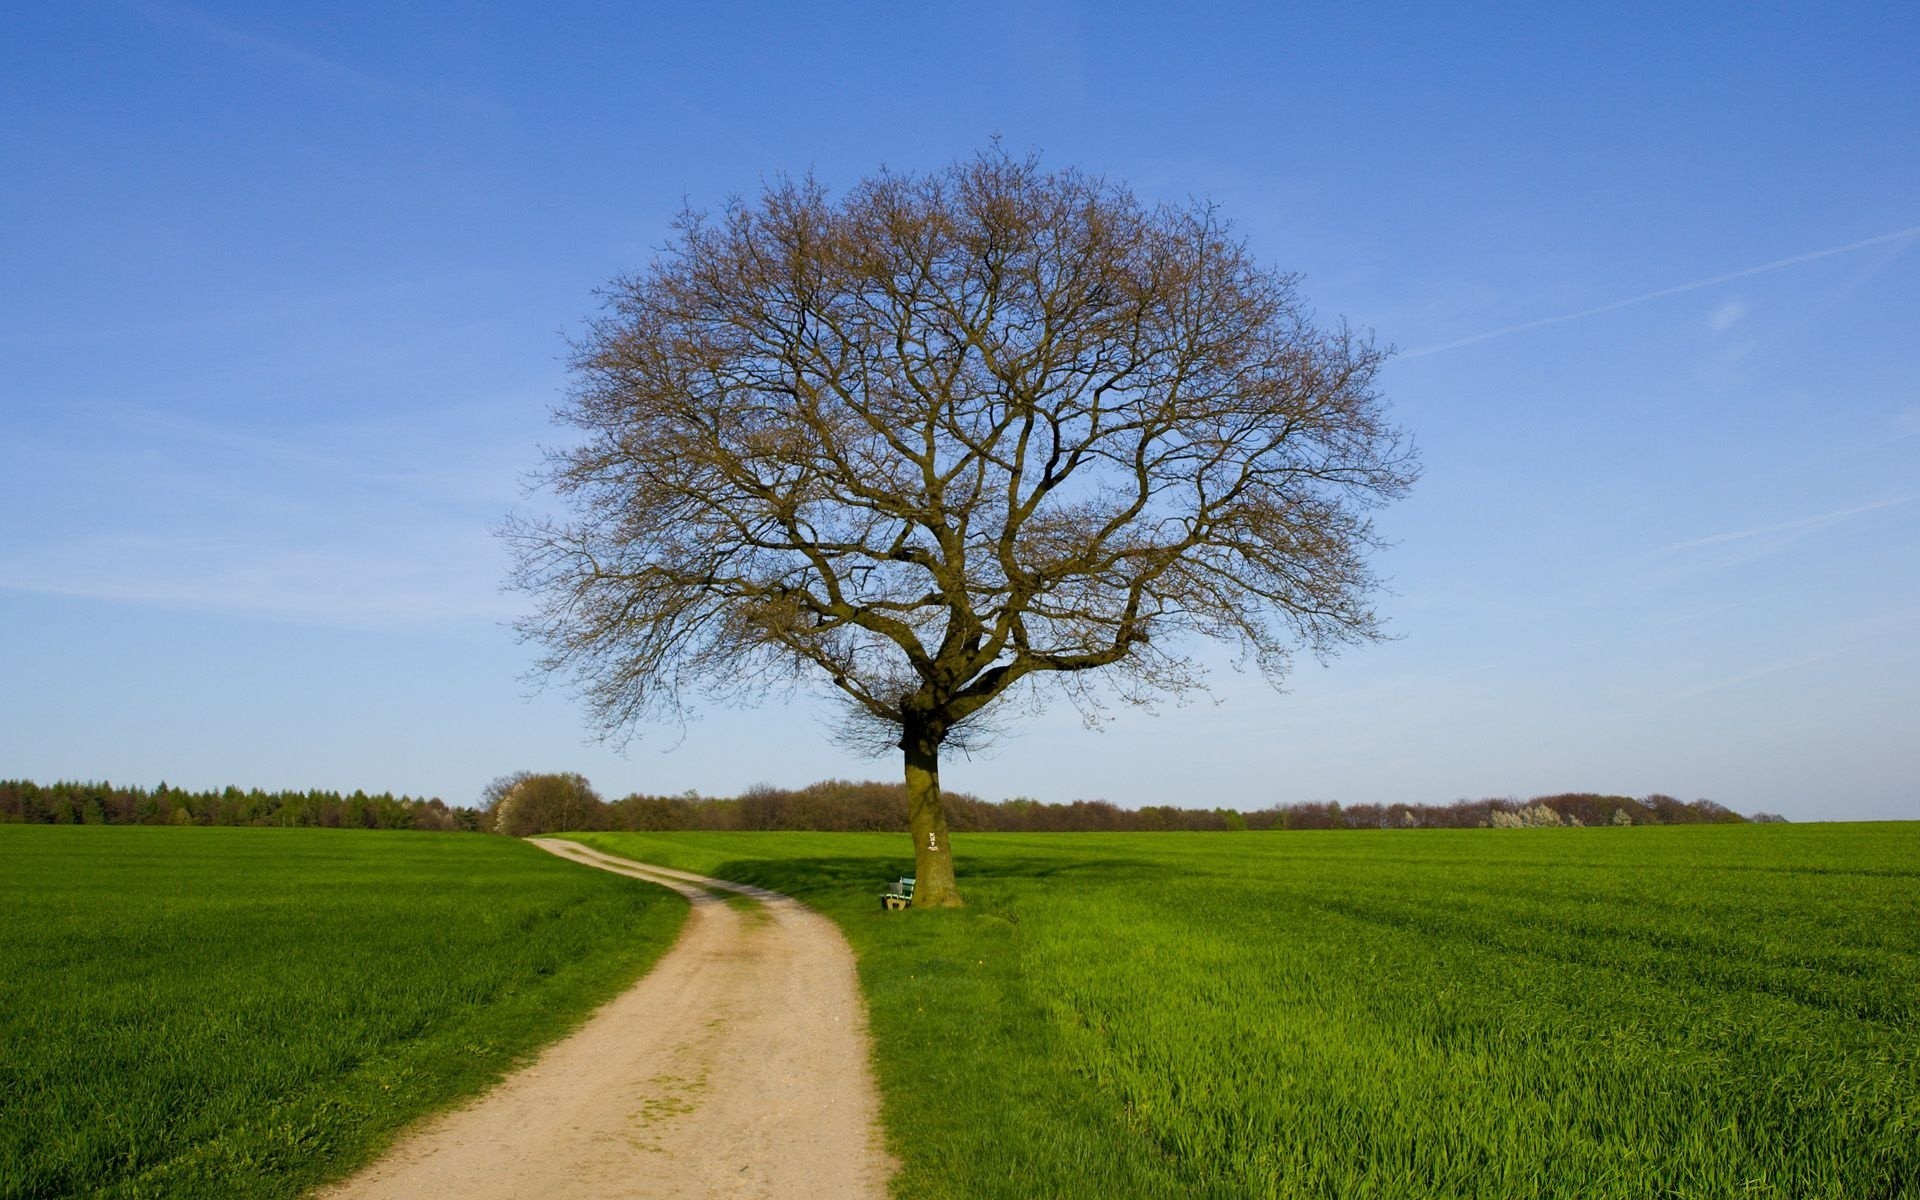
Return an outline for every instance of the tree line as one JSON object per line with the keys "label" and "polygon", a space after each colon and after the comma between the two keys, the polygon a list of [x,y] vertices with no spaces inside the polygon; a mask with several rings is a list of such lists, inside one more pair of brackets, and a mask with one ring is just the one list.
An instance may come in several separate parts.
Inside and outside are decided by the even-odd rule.
{"label": "tree line", "polygon": [[[1685,802],[1660,793],[1641,798],[1591,793],[1567,793],[1530,799],[1492,798],[1441,805],[1341,805],[1336,802],[1308,802],[1248,811],[1156,805],[1127,809],[1099,799],[1054,804],[1020,796],[995,803],[964,792],[943,792],[948,827],[957,832],[1135,832],[1705,824],[1780,820],[1766,813],[1748,818],[1708,799]],[[760,784],[734,797],[632,794],[608,803],[579,775],[536,775],[524,773],[495,780],[484,799],[481,827],[518,836],[567,829],[623,831],[766,831],[905,832],[910,826],[910,795],[905,783],[830,779],[797,789]]]}
{"label": "tree line", "polygon": [[[449,806],[442,799],[335,791],[191,790],[160,784],[152,789],[91,782],[61,782],[45,786],[22,780],[0,780],[0,823],[274,826],[496,832],[519,836],[567,830],[903,832],[909,828],[909,796],[905,783],[832,779],[793,789],[760,784],[732,797],[633,794],[608,802],[579,774],[519,772],[492,782],[477,807]],[[1130,810],[1100,799],[1053,803],[1022,797],[993,802],[956,790],[943,794],[950,829],[961,832],[1196,832],[1347,829],[1661,825],[1779,821],[1765,812],[1746,817],[1708,799],[1684,802],[1661,793],[1639,798],[1591,793],[1459,801],[1444,805],[1300,803],[1247,811],[1154,804]]]}
{"label": "tree line", "polygon": [[480,829],[483,813],[472,807],[449,806],[438,797],[429,798],[321,790],[291,791],[243,790],[232,785],[220,790],[194,791],[161,783],[152,789],[101,782],[62,781],[45,786],[26,780],[0,780],[0,823],[324,827],[456,832]]}

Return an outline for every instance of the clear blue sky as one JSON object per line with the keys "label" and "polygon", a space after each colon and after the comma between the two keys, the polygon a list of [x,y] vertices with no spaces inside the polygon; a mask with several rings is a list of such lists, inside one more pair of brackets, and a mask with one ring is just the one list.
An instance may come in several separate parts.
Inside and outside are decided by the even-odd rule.
{"label": "clear blue sky", "polygon": [[1129,181],[1146,198],[1213,198],[1268,262],[1300,272],[1313,305],[1401,348],[1383,382],[1428,467],[1412,498],[1386,513],[1393,641],[1299,668],[1286,694],[1222,669],[1214,698],[1085,732],[1069,710],[1035,719],[993,756],[949,764],[947,784],[986,795],[1255,807],[1298,800],[1425,801],[1578,789],[1704,797],[1801,819],[1920,816],[1920,5],[1251,5],[1242,9],[981,3],[927,16],[918,6],[77,3],[10,6],[0,65],[0,777],[405,790],[470,803],[488,778],[516,769],[579,769],[610,795],[895,774],[897,763],[845,757],[806,697],[652,732],[622,754],[593,743],[564,686],[530,694],[493,526],[515,505],[564,384],[563,347],[609,276],[644,265],[676,211],[806,168],[842,187],[875,168],[934,167],[1002,135],[1009,147]]}

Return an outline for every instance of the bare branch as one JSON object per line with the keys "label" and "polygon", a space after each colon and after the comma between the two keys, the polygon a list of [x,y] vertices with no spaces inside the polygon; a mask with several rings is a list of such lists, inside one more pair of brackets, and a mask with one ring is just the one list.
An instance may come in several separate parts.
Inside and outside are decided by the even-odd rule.
{"label": "bare branch", "polygon": [[520,629],[548,649],[543,667],[576,677],[606,733],[679,712],[692,696],[737,700],[812,678],[845,701],[855,725],[888,728],[894,744],[965,737],[1011,689],[1039,697],[1047,685],[1084,705],[1095,677],[1140,702],[1197,686],[1194,638],[1227,640],[1278,682],[1298,648],[1322,656],[1381,634],[1370,606],[1371,509],[1406,492],[1418,468],[1373,386],[1384,354],[1352,329],[1316,327],[1297,299],[1295,278],[1260,267],[1210,206],[1146,208],[1122,187],[1070,170],[1052,173],[995,149],[932,175],[878,174],[835,203],[813,179],[781,181],[715,215],[685,214],[673,245],[645,272],[616,280],[574,354],[572,393],[560,416],[585,438],[550,457],[544,477],[572,516],[510,526],[516,584],[539,604]]}

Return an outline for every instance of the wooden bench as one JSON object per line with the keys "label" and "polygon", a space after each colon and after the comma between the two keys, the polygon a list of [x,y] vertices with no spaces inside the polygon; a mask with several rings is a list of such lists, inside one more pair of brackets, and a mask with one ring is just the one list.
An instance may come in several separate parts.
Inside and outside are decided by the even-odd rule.
{"label": "wooden bench", "polygon": [[902,877],[896,881],[894,889],[882,895],[881,900],[883,910],[895,910],[907,908],[911,901],[916,881],[914,877]]}

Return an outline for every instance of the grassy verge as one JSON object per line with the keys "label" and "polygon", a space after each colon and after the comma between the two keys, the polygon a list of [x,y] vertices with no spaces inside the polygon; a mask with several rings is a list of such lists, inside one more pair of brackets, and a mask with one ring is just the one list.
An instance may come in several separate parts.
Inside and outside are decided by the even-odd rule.
{"label": "grassy verge", "polygon": [[0,1196],[287,1197],[367,1161],[412,1119],[475,1093],[635,979],[669,946],[687,911],[683,899],[661,888],[568,864],[511,839],[366,831],[0,826]]}
{"label": "grassy verge", "polygon": [[955,839],[969,910],[882,915],[875,900],[883,882],[911,868],[899,835],[757,834],[583,835],[613,853],[787,891],[832,916],[855,947],[871,1013],[890,1141],[906,1165],[897,1187],[903,1197],[1904,1197],[1920,1190],[1920,825],[1291,834],[985,835]]}

